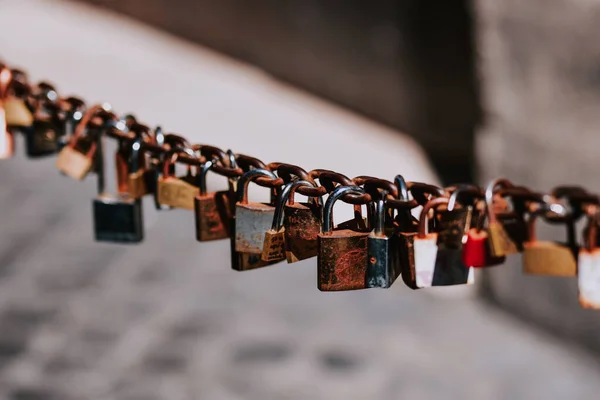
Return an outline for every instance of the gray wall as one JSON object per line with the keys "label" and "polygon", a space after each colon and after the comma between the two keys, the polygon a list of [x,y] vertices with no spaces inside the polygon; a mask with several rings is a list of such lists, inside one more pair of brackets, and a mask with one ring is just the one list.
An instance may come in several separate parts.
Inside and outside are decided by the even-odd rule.
{"label": "gray wall", "polygon": [[470,18],[466,0],[377,0],[368,2],[357,0],[170,0],[137,1],[88,0],[120,11],[189,39],[212,47],[258,66],[280,78],[363,113],[377,120],[401,129],[414,136],[425,148],[445,180],[449,182],[466,181],[471,178],[473,154],[473,132],[479,118],[479,111],[474,78]]}
{"label": "gray wall", "polygon": [[[511,1],[477,0],[478,31],[483,100],[487,121],[478,136],[478,154],[482,181],[493,176],[503,175],[541,190],[547,190],[561,183],[581,184],[600,192],[597,170],[600,165],[600,45],[600,3],[583,0],[561,0]],[[489,272],[488,287],[490,296],[501,305],[527,320],[543,326],[554,332],[600,350],[600,316],[598,312],[582,310],[578,304],[577,286],[575,279],[528,277],[521,275],[520,257],[514,257],[507,267]],[[563,238],[564,232],[540,228],[547,238]]]}

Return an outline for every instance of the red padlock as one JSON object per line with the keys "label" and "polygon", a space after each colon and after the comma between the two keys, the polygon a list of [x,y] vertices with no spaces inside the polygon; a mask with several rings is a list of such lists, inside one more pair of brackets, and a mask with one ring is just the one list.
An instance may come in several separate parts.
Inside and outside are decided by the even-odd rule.
{"label": "red padlock", "polygon": [[487,231],[483,227],[483,222],[486,216],[486,212],[482,211],[476,227],[470,229],[463,237],[463,247],[462,260],[465,265],[476,268],[488,267],[503,264],[506,258],[505,256],[494,257],[491,252],[489,242],[489,236]]}

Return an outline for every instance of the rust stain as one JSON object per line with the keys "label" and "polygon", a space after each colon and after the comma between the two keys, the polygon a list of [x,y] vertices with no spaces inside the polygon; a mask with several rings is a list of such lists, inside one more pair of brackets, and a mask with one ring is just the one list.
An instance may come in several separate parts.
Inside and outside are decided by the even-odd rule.
{"label": "rust stain", "polygon": [[367,239],[368,233],[364,233],[347,230],[335,231],[330,235],[319,235],[318,287],[323,291],[337,291],[362,289],[366,288],[366,273],[368,260],[367,253]]}

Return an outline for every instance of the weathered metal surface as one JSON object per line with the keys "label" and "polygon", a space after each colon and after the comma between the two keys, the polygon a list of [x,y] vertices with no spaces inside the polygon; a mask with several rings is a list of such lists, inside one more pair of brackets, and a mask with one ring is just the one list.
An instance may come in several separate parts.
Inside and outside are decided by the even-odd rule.
{"label": "weathered metal surface", "polygon": [[196,236],[198,241],[208,241],[228,238],[230,235],[229,228],[231,221],[230,195],[228,191],[224,191],[198,195],[195,199],[195,208]]}
{"label": "weathered metal surface", "polygon": [[259,259],[263,249],[264,235],[271,227],[275,210],[275,207],[262,203],[256,203],[240,204],[236,204],[235,231],[235,250],[240,253],[245,253],[258,254]]}
{"label": "weathered metal surface", "polygon": [[321,208],[315,206],[311,203],[295,203],[292,205],[286,205],[284,209],[285,244],[286,256],[288,263],[295,262],[317,256],[318,252],[318,243],[317,238],[321,228]]}
{"label": "weathered metal surface", "polygon": [[417,233],[412,232],[410,233],[398,233],[400,245],[399,246],[400,258],[401,274],[405,284],[412,289],[417,289],[416,282],[416,275],[414,255],[414,240],[417,234]]}
{"label": "weathered metal surface", "polygon": [[368,253],[367,282],[367,287],[372,287],[389,288],[401,273],[400,252],[399,246],[401,241],[396,235],[386,236],[377,236],[371,233],[368,238]]}
{"label": "weathered metal surface", "polygon": [[367,239],[368,233],[357,232],[350,230],[338,230],[325,235],[319,233],[318,240],[318,244],[319,250],[318,257],[318,288],[322,291],[336,291],[366,289],[367,250]]}
{"label": "weathered metal surface", "polygon": [[437,250],[434,273],[432,280],[432,286],[445,286],[467,284],[474,284],[474,275],[472,269],[465,265],[462,260],[462,249],[450,248],[440,245]]}

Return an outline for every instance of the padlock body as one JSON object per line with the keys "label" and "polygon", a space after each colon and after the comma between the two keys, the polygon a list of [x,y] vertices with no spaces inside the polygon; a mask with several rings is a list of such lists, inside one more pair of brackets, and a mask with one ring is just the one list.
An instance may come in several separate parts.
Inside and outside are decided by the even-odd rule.
{"label": "padlock body", "polygon": [[54,154],[60,150],[59,143],[59,137],[61,132],[54,126],[51,121],[41,120],[35,120],[32,127],[25,129],[26,152],[28,156],[33,158],[46,156]]}
{"label": "padlock body", "polygon": [[577,275],[577,262],[571,248],[554,242],[542,241],[534,241],[524,243],[523,260],[523,271],[528,274],[545,275],[563,277],[572,277]]}
{"label": "padlock body", "polygon": [[417,288],[423,288],[432,286],[434,275],[438,248],[437,241],[438,237],[436,233],[431,233],[422,238],[415,237],[413,242],[414,250],[414,270],[413,274],[414,278],[414,286]]}
{"label": "padlock body", "polygon": [[285,229],[281,228],[280,230],[275,230],[271,229],[265,233],[265,236],[263,246],[263,250],[261,254],[261,259],[266,262],[273,262],[273,263],[281,261],[286,258],[285,253]]}
{"label": "padlock body", "polygon": [[399,250],[400,244],[400,240],[398,236],[394,235],[387,236],[383,235],[379,236],[371,233],[368,238],[368,254],[367,258],[368,262],[366,277],[367,277],[367,287],[372,288],[378,287],[381,288],[389,288],[401,273],[400,258]]}
{"label": "padlock body", "polygon": [[33,115],[26,105],[24,100],[13,96],[9,96],[3,103],[5,112],[7,126],[12,127],[28,127],[32,125],[34,120]]}
{"label": "padlock body", "polygon": [[488,242],[490,246],[491,255],[495,257],[500,257],[512,254],[518,253],[519,251],[515,243],[511,239],[500,222],[496,222],[488,224],[488,232],[489,238]]}
{"label": "padlock body", "polygon": [[195,207],[194,202],[195,197],[199,194],[199,188],[179,178],[173,177],[162,177],[158,179],[157,192],[158,190],[158,202],[163,205],[190,210],[193,211]]}
{"label": "padlock body", "polygon": [[230,237],[229,229],[231,217],[230,198],[230,193],[227,191],[216,192],[198,195],[195,199],[195,209],[196,237],[198,241],[208,241],[224,239]]}
{"label": "padlock body", "polygon": [[236,218],[234,216],[230,223],[230,235],[231,233],[230,241],[231,263],[232,269],[238,271],[247,271],[267,266],[271,264],[262,260],[261,255],[263,254],[249,253],[241,253],[236,251]]}
{"label": "padlock body", "polygon": [[126,189],[130,196],[137,199],[141,198],[149,193],[147,189],[145,177],[145,170],[139,170],[128,174],[128,183]]}
{"label": "padlock body", "polygon": [[525,242],[529,240],[528,236],[528,232],[527,225],[524,219],[518,214],[514,212],[507,212],[503,213],[496,214],[497,219],[502,225],[506,233],[510,239],[515,245],[518,252],[523,251],[523,246]]}
{"label": "padlock body", "polygon": [[478,268],[494,266],[504,263],[506,257],[492,257],[490,247],[488,242],[489,236],[485,230],[478,231],[473,227],[468,233],[462,249],[462,260],[464,265],[475,268]]}
{"label": "padlock body", "polygon": [[284,207],[285,248],[286,252],[286,260],[290,263],[306,259],[317,256],[318,252],[318,247],[317,238],[321,228],[321,208],[311,203],[295,203]]}
{"label": "padlock body", "polygon": [[438,225],[436,230],[438,233],[439,241],[443,242],[448,248],[462,248],[462,240],[468,218],[472,218],[472,209],[463,208],[461,209],[455,209],[451,211],[444,210],[436,213],[437,221]]}
{"label": "padlock body", "polygon": [[236,225],[235,230],[236,234],[235,239],[235,250],[240,253],[244,253],[257,254],[260,258],[263,248],[265,233],[271,228],[275,210],[275,207],[268,204],[252,202],[245,204],[236,203],[235,221]]}
{"label": "padlock body", "polygon": [[95,237],[97,241],[121,243],[137,243],[143,241],[143,223],[142,206],[141,201],[127,197],[115,197],[103,195],[95,199],[93,203],[93,216]]}
{"label": "padlock body", "polygon": [[342,229],[325,234],[319,233],[318,238],[318,289],[322,291],[342,291],[362,289],[366,288],[367,250],[367,241],[368,233],[358,232],[346,229]]}
{"label": "padlock body", "polygon": [[444,286],[468,284],[474,283],[474,275],[472,269],[465,265],[462,260],[462,249],[451,248],[445,247],[445,244],[438,245],[436,256],[434,271],[431,286]]}
{"label": "padlock body", "polygon": [[90,171],[93,167],[93,163],[92,159],[69,146],[65,146],[60,152],[56,162],[56,166],[60,171],[73,178],[81,181]]}
{"label": "padlock body", "polygon": [[590,252],[586,250],[581,250],[578,259],[578,274],[579,302],[583,308],[594,309],[600,309],[600,250],[594,250]]}

